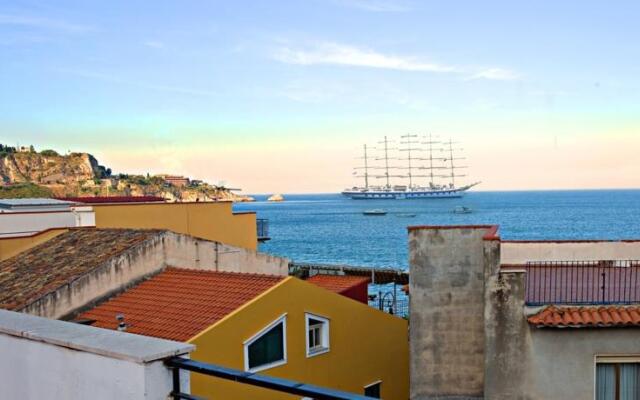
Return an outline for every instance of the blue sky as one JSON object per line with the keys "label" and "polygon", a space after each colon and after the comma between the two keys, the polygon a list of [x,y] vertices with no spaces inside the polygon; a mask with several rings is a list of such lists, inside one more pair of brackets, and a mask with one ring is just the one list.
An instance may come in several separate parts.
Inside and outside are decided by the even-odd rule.
{"label": "blue sky", "polygon": [[225,181],[251,192],[334,191],[351,184],[351,167],[362,142],[375,143],[381,136],[431,132],[464,141],[473,180],[483,180],[485,189],[505,189],[637,186],[638,164],[640,92],[639,2],[547,1],[525,3],[487,1],[433,2],[405,0],[310,0],[302,1],[172,2],[2,1],[0,9],[0,141],[91,152],[116,171],[183,173],[216,182]]}

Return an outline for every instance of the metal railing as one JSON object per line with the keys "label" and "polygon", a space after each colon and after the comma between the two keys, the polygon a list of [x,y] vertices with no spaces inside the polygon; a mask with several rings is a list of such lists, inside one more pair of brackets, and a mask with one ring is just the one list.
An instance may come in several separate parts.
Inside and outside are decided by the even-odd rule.
{"label": "metal railing", "polygon": [[257,235],[258,241],[265,241],[270,240],[269,233],[269,220],[267,219],[260,218],[256,220]]}
{"label": "metal railing", "polygon": [[572,261],[530,262],[525,265],[526,274],[525,301],[527,305],[562,304],[623,304],[640,303],[640,260],[601,260],[599,261]]}
{"label": "metal railing", "polygon": [[171,394],[173,399],[204,400],[202,397],[195,396],[181,392],[180,375],[180,370],[189,371],[249,385],[251,385],[289,394],[311,398],[317,400],[373,400],[373,398],[297,382],[285,379],[270,377],[205,363],[189,359],[178,357],[174,357],[166,361],[166,364],[173,369],[173,390]]}

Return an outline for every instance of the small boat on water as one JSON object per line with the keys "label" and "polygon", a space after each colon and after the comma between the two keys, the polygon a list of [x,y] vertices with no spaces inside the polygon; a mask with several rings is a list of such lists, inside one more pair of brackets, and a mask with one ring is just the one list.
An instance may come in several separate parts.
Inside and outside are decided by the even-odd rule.
{"label": "small boat on water", "polygon": [[405,218],[411,218],[416,217],[417,214],[409,213],[399,213],[395,214],[396,217]]}
{"label": "small boat on water", "polygon": [[454,208],[452,212],[455,214],[467,214],[472,213],[472,210],[470,208],[463,206],[458,206]]}
{"label": "small boat on water", "polygon": [[369,209],[371,210],[367,210],[363,211],[363,215],[368,216],[383,216],[387,214],[387,211],[382,209]]}

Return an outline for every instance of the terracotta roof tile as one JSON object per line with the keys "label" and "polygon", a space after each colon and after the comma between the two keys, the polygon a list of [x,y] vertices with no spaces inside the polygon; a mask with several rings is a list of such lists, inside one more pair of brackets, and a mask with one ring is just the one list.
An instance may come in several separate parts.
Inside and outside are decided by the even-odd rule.
{"label": "terracotta roof tile", "polygon": [[74,280],[96,268],[109,259],[161,232],[156,230],[106,229],[99,229],[81,228],[68,231],[0,263],[0,308],[18,310],[45,295]]}
{"label": "terracotta roof tile", "polygon": [[549,306],[536,314],[528,317],[528,322],[533,325],[539,327],[552,327],[556,328],[569,327],[579,328],[584,327],[617,327],[640,326],[640,306],[623,306],[571,307]]}
{"label": "terracotta roof tile", "polygon": [[128,332],[178,341],[186,341],[275,285],[286,277],[279,276],[208,271],[174,268],[167,268],[166,270],[133,288],[78,316],[78,320],[83,319],[95,320],[94,326],[116,330],[118,323],[115,315],[123,313]]}
{"label": "terracotta roof tile", "polygon": [[307,281],[323,288],[340,294],[364,283],[370,282],[369,277],[342,275],[332,275],[318,274],[307,279]]}

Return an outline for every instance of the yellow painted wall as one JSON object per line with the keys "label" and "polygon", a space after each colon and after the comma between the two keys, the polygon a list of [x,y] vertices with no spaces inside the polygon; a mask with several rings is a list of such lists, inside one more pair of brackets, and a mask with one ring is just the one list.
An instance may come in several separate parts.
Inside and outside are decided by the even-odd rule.
{"label": "yellow painted wall", "polygon": [[[291,276],[281,283],[189,341],[197,346],[191,359],[244,370],[244,356],[243,343],[283,314],[287,313],[287,364],[262,371],[258,373],[356,393],[364,395],[364,386],[382,379],[382,399],[409,399],[409,370],[408,325],[406,321]],[[300,397],[218,379],[194,373],[191,377],[191,388],[193,394],[215,399],[300,399]],[[330,352],[306,358],[306,342],[305,311],[330,319]]]}
{"label": "yellow painted wall", "polygon": [[232,202],[191,202],[189,203],[162,203],[116,204],[94,204],[94,208],[97,228],[127,228],[150,229],[166,229],[175,232],[253,250],[257,249],[256,215],[252,213],[240,214],[232,214]]}
{"label": "yellow painted wall", "polygon": [[7,259],[19,253],[46,241],[69,230],[65,228],[59,228],[44,231],[32,236],[13,238],[6,238],[0,239],[0,261]]}

